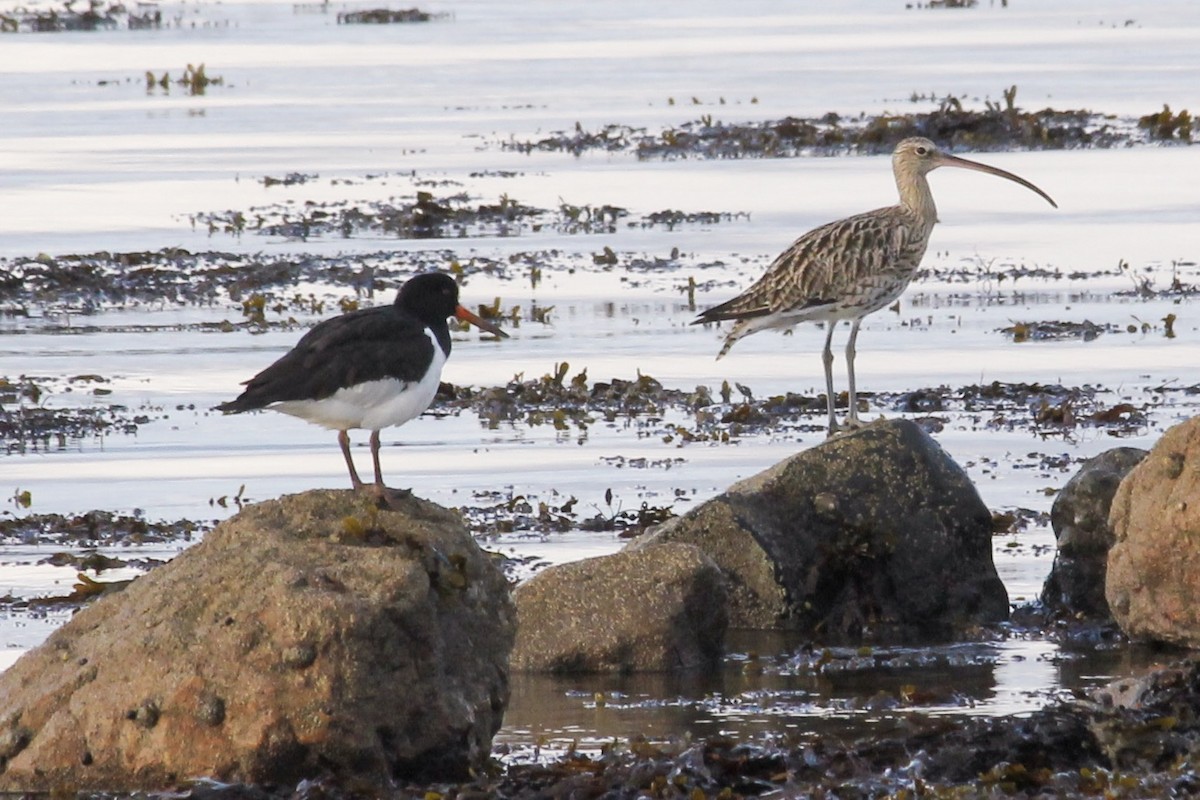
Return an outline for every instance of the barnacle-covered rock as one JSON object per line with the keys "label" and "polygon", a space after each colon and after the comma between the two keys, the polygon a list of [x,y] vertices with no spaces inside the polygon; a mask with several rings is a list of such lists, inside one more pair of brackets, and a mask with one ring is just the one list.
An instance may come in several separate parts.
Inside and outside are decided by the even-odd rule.
{"label": "barnacle-covered rock", "polygon": [[388,786],[398,779],[463,778],[487,758],[508,698],[508,658],[516,622],[505,578],[482,552],[454,513],[418,498],[396,498],[388,511],[349,491],[313,491],[249,506],[172,561],[88,606],[0,677],[0,789],[9,791],[162,789],[193,778],[261,784],[282,784],[330,774],[357,786]]}
{"label": "barnacle-covered rock", "polygon": [[918,426],[909,420],[889,420],[826,441],[728,488],[725,492],[640,539],[636,547],[669,540],[696,544],[718,564],[728,577],[731,627],[798,629],[823,641],[952,637],[980,624],[1007,619],[1007,594],[994,566],[991,549],[992,517],[965,472]]}

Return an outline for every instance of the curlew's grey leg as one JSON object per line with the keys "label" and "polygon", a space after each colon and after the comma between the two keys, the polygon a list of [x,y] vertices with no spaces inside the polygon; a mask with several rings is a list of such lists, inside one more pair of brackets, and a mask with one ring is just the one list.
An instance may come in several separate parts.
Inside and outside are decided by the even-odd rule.
{"label": "curlew's grey leg", "polygon": [[358,475],[350,451],[350,442],[347,430],[340,430],[338,433],[338,441],[347,464],[352,482],[352,485],[355,490],[362,488],[363,484]]}
{"label": "curlew's grey leg", "polygon": [[852,322],[850,334],[845,351],[848,374],[848,391],[849,411],[845,424],[847,428],[857,428],[863,426],[858,417],[855,372],[856,340],[861,322],[861,318],[857,318]]}
{"label": "curlew's grey leg", "polygon": [[375,480],[375,485],[378,492],[382,494],[386,488],[383,481],[380,463],[379,451],[380,449],[380,435],[379,430],[372,430],[370,437],[370,446],[374,468]]}
{"label": "curlew's grey leg", "polygon": [[838,428],[835,412],[835,405],[836,401],[834,392],[832,371],[833,359],[831,348],[832,338],[838,320],[829,320],[828,325],[828,330],[822,354],[827,394],[828,426],[828,435],[832,436],[837,432]]}

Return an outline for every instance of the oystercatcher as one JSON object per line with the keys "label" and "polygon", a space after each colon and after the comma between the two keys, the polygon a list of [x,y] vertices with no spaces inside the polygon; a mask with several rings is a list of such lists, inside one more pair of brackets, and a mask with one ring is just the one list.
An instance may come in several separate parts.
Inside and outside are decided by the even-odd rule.
{"label": "oystercatcher", "polygon": [[243,384],[247,387],[238,398],[215,407],[228,414],[261,409],[277,410],[336,431],[355,491],[364,487],[352,460],[348,429],[370,429],[370,446],[375,476],[374,491],[382,498],[386,492],[379,461],[380,428],[405,424],[428,408],[439,386],[441,371],[450,353],[451,341],[447,320],[452,315],[500,337],[508,337],[499,327],[478,317],[459,304],[457,283],[445,273],[426,273],[415,276],[402,286],[393,304],[354,311],[321,322],[305,334],[292,350]]}

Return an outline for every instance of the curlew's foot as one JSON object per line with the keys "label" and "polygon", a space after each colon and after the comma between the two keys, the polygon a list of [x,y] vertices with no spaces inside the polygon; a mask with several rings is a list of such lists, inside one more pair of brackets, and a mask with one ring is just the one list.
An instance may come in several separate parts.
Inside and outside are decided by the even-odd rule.
{"label": "curlew's foot", "polygon": [[831,424],[827,435],[827,439],[831,439],[839,435],[851,433],[866,427],[868,423],[866,423],[856,417],[848,417],[840,424],[835,422]]}

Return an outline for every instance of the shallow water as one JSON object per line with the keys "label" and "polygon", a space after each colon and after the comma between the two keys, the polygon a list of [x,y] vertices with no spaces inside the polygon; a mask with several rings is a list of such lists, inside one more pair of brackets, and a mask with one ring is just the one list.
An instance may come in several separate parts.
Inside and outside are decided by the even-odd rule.
{"label": "shallow water", "polygon": [[[482,387],[547,373],[562,360],[596,380],[650,374],[672,389],[740,382],[759,395],[823,392],[818,353],[825,333],[814,326],[750,337],[717,364],[718,332],[689,326],[688,277],[699,283],[698,308],[729,298],[799,233],[831,219],[894,202],[889,162],[883,157],[641,162],[626,154],[516,154],[499,143],[615,123],[659,129],[710,115],[729,121],[928,110],[912,94],[957,95],[974,108],[1016,83],[1020,107],[1088,108],[1128,118],[1195,100],[1200,11],[1182,0],[1131,10],[1115,2],[1053,2],[934,11],[859,2],[837,8],[767,4],[562,4],[526,0],[514,3],[456,2],[427,7],[453,16],[425,25],[337,26],[328,10],[275,2],[165,6],[168,30],[0,36],[1,257],[154,249],[165,246],[288,255],[452,249],[459,260],[552,250],[536,288],[520,265],[506,277],[472,277],[463,289],[466,301],[554,307],[549,324],[523,323],[501,344],[459,334],[444,379]],[[1156,288],[1197,281],[1200,149],[1143,146],[1113,150],[981,154],[977,158],[1030,178],[1057,199],[1058,211],[1015,185],[946,169],[931,178],[942,215],[924,265],[938,272],[966,268],[966,277],[915,283],[899,306],[868,318],[859,341],[859,389],[883,393],[1004,381],[1102,386],[1101,403],[1145,406],[1147,425],[1118,439],[1095,427],[1033,432],[951,409],[936,440],[971,474],[989,507],[1046,510],[1079,461],[1115,445],[1150,446],[1167,427],[1196,413],[1197,396],[1172,390],[1196,384],[1197,326],[1192,299],[1117,297],[1135,282],[1115,269],[1122,259]],[[113,434],[0,457],[0,495],[29,490],[34,513],[140,509],[151,519],[221,519],[233,511],[215,502],[239,493],[252,500],[347,482],[333,435],[276,414],[224,418],[208,410],[296,340],[297,331],[207,333],[169,327],[240,318],[239,303],[207,307],[145,306],[96,310],[32,307],[28,317],[0,315],[0,376],[46,378],[49,406],[125,405],[149,418],[133,435]],[[780,673],[796,642],[759,636],[739,645],[719,676],[561,679],[518,677],[501,742],[516,748],[644,733],[767,731],[882,719],[895,710],[869,698],[913,682],[930,689],[929,713],[1013,713],[1034,709],[1053,693],[1129,669],[1137,656],[1077,657],[1043,641],[1014,640],[988,646],[986,664],[898,677],[873,672],[841,682]],[[473,416],[432,413],[385,435],[384,470],[391,480],[441,504],[463,507],[497,491],[547,500],[576,496],[582,509],[635,508],[645,502],[683,512],[730,484],[822,439],[821,421],[724,445],[667,443],[638,421],[597,422],[584,431],[515,425],[489,428]],[[190,222],[196,213],[309,200],[354,202],[409,195],[432,179],[489,204],[504,194],[533,206],[617,204],[640,216],[665,209],[748,213],[730,222],[580,235],[544,231],[453,240],[401,241],[379,237],[304,241],[207,233]],[[996,563],[1014,602],[1036,598],[1053,556],[1053,534],[1037,526],[995,539]],[[613,534],[489,536],[487,546],[554,563],[614,551],[623,541]],[[55,594],[74,577],[72,569],[32,566],[41,553],[17,544],[0,551],[0,594]],[[1090,341],[1014,342],[998,330],[1018,322],[1060,321],[1128,326]],[[1,664],[40,641],[62,617],[13,612],[0,620]],[[191,61],[226,81],[199,97],[145,90],[143,71],[179,73]],[[682,266],[650,273],[627,268],[631,256],[666,257],[676,247]],[[111,395],[65,390],[67,378],[99,373]],[[304,185],[265,187],[260,179],[296,171],[320,176]],[[1011,265],[1046,268],[1060,277],[1001,279]],[[590,255],[608,246],[621,256],[616,267],[592,266]],[[336,300],[349,292],[320,283],[302,288]],[[752,649],[769,663],[760,673],[741,660]],[[1173,339],[1162,327],[1168,313],[1178,315]]]}

